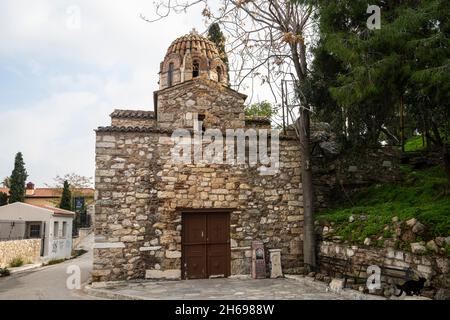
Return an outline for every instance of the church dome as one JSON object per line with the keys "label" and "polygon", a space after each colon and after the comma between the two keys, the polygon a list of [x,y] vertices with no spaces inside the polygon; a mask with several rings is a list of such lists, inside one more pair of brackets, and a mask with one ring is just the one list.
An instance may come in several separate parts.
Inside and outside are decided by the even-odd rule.
{"label": "church dome", "polygon": [[202,36],[196,33],[192,32],[188,34],[178,38],[174,41],[172,43],[168,49],[166,56],[175,53],[179,54],[182,56],[189,51],[198,53],[210,59],[220,57],[219,53],[214,43]]}
{"label": "church dome", "polygon": [[205,37],[198,34],[195,29],[188,34],[178,38],[172,42],[168,49],[163,62],[160,67],[160,82],[159,80],[160,89],[164,89],[180,83],[200,77],[209,79],[220,83],[224,85],[228,85],[228,70],[227,66],[222,60],[215,44]]}

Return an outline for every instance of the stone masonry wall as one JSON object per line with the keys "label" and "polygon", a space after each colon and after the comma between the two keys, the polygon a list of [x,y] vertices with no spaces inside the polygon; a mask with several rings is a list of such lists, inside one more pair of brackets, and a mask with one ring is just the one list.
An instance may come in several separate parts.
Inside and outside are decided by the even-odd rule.
{"label": "stone masonry wall", "polygon": [[41,243],[41,239],[27,239],[23,240],[4,241],[0,242],[0,267],[8,267],[13,259],[19,258],[25,263],[35,263],[40,261]]}
{"label": "stone masonry wall", "polygon": [[337,199],[351,195],[364,187],[375,184],[394,182],[400,180],[400,172],[399,168],[400,156],[398,151],[390,147],[382,148],[370,148],[344,153],[334,158],[330,158],[316,153],[313,160],[313,165],[314,181],[316,197],[315,207],[320,210],[329,207],[331,203]]}
{"label": "stone masonry wall", "polygon": [[367,266],[372,265],[383,267],[382,272],[382,279],[383,286],[391,284],[401,284],[407,280],[405,272],[393,270],[391,269],[401,269],[406,270],[410,267],[411,273],[410,277],[417,280],[418,277],[423,277],[427,279],[426,287],[433,289],[441,288],[450,289],[450,260],[444,256],[432,254],[416,254],[391,248],[380,248],[340,244],[327,241],[324,241],[318,244],[319,250],[319,257],[321,272],[327,273],[327,266],[322,257],[344,259],[349,262],[349,266],[347,274],[353,276],[367,277],[366,272]]}
{"label": "stone masonry wall", "polygon": [[205,79],[199,78],[162,90],[158,91],[158,104],[157,109],[158,125],[162,128],[192,128],[194,123],[193,117],[195,113],[205,115],[204,123],[206,128],[218,128],[223,130],[233,128],[245,128],[245,123],[244,102],[245,96],[219,83]]}
{"label": "stone masonry wall", "polygon": [[247,165],[235,166],[220,164],[201,164],[183,165],[171,163],[170,149],[173,145],[170,132],[153,129],[130,131],[111,128],[97,131],[96,160],[96,192],[95,225],[96,243],[94,251],[93,281],[104,281],[140,278],[181,278],[181,208],[227,208],[231,209],[231,275],[250,274],[251,258],[251,240],[262,239],[267,249],[281,249],[282,265],[285,273],[299,271],[302,259],[302,229],[303,213],[301,204],[302,194],[300,177],[299,150],[295,140],[280,140],[280,172],[273,176],[260,176],[255,167],[250,169]]}

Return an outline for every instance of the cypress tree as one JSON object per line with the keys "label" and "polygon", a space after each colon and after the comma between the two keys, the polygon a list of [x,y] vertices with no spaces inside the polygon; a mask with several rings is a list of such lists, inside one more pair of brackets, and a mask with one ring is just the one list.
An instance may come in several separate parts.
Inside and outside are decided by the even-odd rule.
{"label": "cypress tree", "polygon": [[71,210],[71,202],[72,204],[71,197],[71,193],[69,184],[67,180],[65,180],[64,183],[63,190],[60,203],[60,208],[63,209],[67,210]]}
{"label": "cypress tree", "polygon": [[226,40],[224,35],[222,32],[218,23],[215,23],[211,24],[208,30],[208,36],[209,40],[213,42],[216,46],[219,52],[221,58],[223,62],[224,62],[228,69],[229,65],[228,61],[228,57],[226,53],[225,46],[225,40]]}
{"label": "cypress tree", "polygon": [[20,152],[16,153],[14,168],[11,175],[10,180],[10,194],[9,203],[20,202],[24,202],[25,198],[25,183],[28,176],[23,159],[22,153]]}

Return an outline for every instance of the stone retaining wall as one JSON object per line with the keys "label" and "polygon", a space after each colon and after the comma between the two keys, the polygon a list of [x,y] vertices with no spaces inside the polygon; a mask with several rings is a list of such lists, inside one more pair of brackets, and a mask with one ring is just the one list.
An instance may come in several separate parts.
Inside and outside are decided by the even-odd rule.
{"label": "stone retaining wall", "polygon": [[313,160],[313,167],[315,191],[316,196],[315,207],[320,210],[325,209],[336,200],[347,197],[357,192],[362,188],[375,184],[388,183],[398,181],[401,179],[399,167],[400,159],[400,154],[395,148],[389,147],[381,148],[368,148],[356,151],[350,151],[340,154],[334,158],[328,157],[316,151]]}
{"label": "stone retaining wall", "polygon": [[40,261],[41,244],[41,239],[27,239],[23,240],[6,241],[0,242],[0,267],[9,267],[9,265],[13,259],[19,258],[26,264],[31,263],[35,263]]}
{"label": "stone retaining wall", "polygon": [[[344,274],[351,276],[358,276],[366,278],[366,268],[370,265],[376,265],[380,267],[385,267],[405,270],[411,268],[411,278],[416,279],[419,277],[423,277],[427,279],[426,285],[431,291],[435,291],[440,288],[450,289],[450,260],[443,255],[421,254],[413,254],[409,252],[397,250],[390,248],[378,248],[362,246],[354,246],[324,241],[319,244],[319,254],[320,268],[322,273],[327,273],[327,267],[322,257],[343,259],[349,261],[348,271]],[[382,272],[382,282],[386,284],[400,284],[409,279],[401,279],[406,276],[404,272],[399,272],[385,268]]]}

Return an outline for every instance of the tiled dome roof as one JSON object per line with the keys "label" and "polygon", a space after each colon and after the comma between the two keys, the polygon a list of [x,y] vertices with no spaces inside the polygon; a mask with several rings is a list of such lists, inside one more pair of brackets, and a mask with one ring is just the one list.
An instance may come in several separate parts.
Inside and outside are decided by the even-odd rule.
{"label": "tiled dome roof", "polygon": [[200,35],[194,30],[188,34],[178,38],[174,41],[173,41],[168,50],[166,56],[174,53],[178,53],[183,57],[187,50],[189,50],[193,53],[195,52],[199,52],[203,55],[211,59],[211,58],[220,57],[217,49],[214,43],[207,39],[207,38]]}

